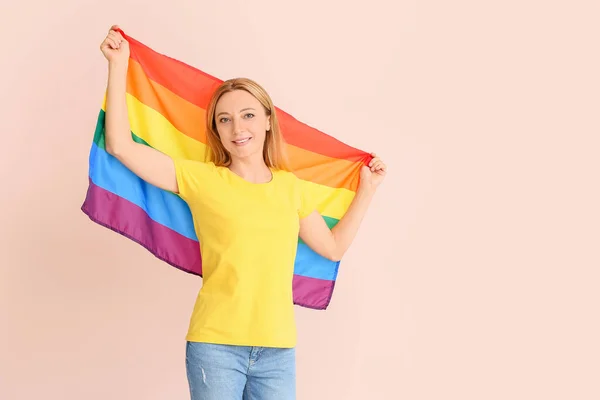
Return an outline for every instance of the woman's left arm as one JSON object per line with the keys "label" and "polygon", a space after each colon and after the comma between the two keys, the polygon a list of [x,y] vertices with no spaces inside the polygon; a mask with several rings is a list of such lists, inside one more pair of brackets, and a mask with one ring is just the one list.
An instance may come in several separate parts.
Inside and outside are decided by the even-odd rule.
{"label": "woman's left arm", "polygon": [[368,165],[361,168],[359,185],[356,194],[347,211],[337,224],[331,230],[327,225],[317,210],[300,220],[300,227],[299,236],[312,250],[324,257],[334,261],[339,261],[348,249],[356,235],[377,188],[386,175],[386,165],[373,153],[373,158]]}

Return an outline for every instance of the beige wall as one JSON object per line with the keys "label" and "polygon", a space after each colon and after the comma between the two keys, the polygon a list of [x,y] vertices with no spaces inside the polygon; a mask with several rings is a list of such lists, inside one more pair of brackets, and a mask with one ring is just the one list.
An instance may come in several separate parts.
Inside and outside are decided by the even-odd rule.
{"label": "beige wall", "polygon": [[596,1],[524,2],[373,0],[356,7],[345,1],[189,1],[41,1],[30,10],[30,2],[2,4],[1,172],[2,176],[0,287],[0,399],[96,400],[103,399],[188,399],[184,365],[184,334],[200,281],[163,264],[139,246],[89,221],[79,210],[87,185],[87,156],[106,78],[106,64],[97,46],[113,22],[144,43],[222,78],[247,75],[264,84],[282,109],[352,145],[381,154],[391,171],[342,267],[334,299],[327,313],[299,309],[298,392],[300,400],[408,399],[415,400],[600,399],[599,252],[600,91],[598,45],[600,8]]}

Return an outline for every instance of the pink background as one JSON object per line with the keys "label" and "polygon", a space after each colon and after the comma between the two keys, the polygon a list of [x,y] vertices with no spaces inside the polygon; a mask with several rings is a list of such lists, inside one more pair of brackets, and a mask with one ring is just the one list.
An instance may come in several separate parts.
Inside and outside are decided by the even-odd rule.
{"label": "pink background", "polygon": [[184,362],[184,336],[200,280],[159,262],[140,246],[89,221],[79,210],[87,185],[87,158],[108,72],[98,46],[113,22],[146,44],[221,78],[248,76],[262,83],[282,109],[350,144],[382,155],[390,171],[342,267],[331,308],[325,312],[298,309],[298,399],[409,399],[413,400],[600,399],[599,269],[600,265],[599,114],[599,2],[370,1],[356,6],[346,1],[97,1],[65,0],[48,2],[2,2],[1,174],[0,349],[0,399],[145,399],[188,399]]}

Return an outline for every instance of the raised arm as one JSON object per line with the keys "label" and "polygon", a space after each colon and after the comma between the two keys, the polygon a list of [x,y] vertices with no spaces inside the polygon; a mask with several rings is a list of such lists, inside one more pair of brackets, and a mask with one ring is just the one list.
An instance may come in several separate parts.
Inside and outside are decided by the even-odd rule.
{"label": "raised arm", "polygon": [[135,174],[145,181],[162,189],[177,192],[178,190],[174,163],[172,159],[164,153],[145,145],[133,141],[128,116],[128,111],[126,99],[126,86],[127,72],[130,52],[128,43],[117,30],[119,26],[113,26],[100,47],[108,62],[108,79],[105,122],[106,130],[106,151],[115,157]]}
{"label": "raised arm", "polygon": [[364,166],[361,170],[359,187],[353,200],[346,213],[331,230],[317,211],[300,220],[300,229],[299,236],[312,250],[324,257],[334,261],[339,261],[343,256],[350,246],[356,235],[377,188],[386,174],[386,165],[373,153],[374,158],[370,162],[368,167]]}

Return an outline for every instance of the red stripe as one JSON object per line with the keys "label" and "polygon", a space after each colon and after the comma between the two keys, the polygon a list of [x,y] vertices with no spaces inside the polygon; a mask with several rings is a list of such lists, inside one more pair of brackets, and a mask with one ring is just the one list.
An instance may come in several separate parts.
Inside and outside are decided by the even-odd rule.
{"label": "red stripe", "polygon": [[143,209],[125,199],[96,185],[90,179],[86,198],[82,206],[82,210],[90,219],[99,224],[119,233],[143,246],[158,258],[179,269],[195,275],[202,275],[202,265],[198,242],[182,235],[158,223],[150,218]]}
{"label": "red stripe", "polygon": [[[207,108],[211,96],[215,89],[221,84],[222,80],[216,78],[180,61],[157,52],[121,31],[124,37],[130,42],[131,58],[140,64],[149,78],[163,86],[182,98],[198,106],[203,109]],[[368,153],[350,146],[326,134],[299,121],[289,114],[276,107],[283,135],[287,143],[316,153],[335,158],[348,160],[354,162],[361,162],[368,158]]]}

